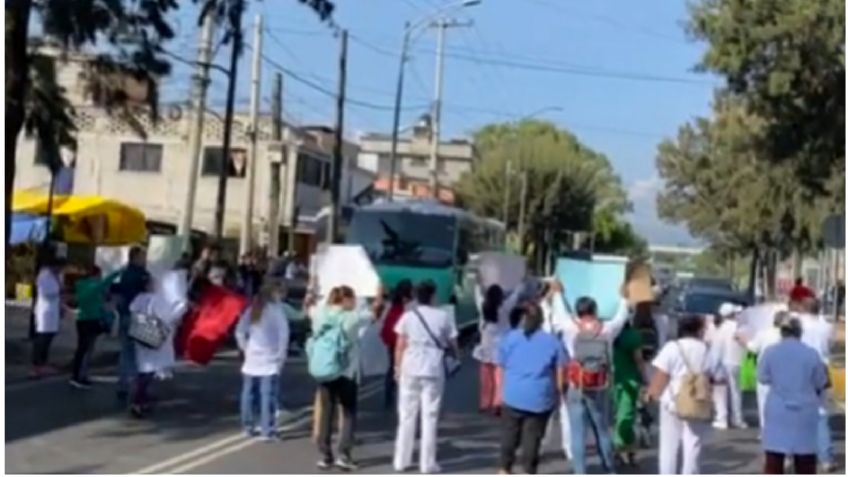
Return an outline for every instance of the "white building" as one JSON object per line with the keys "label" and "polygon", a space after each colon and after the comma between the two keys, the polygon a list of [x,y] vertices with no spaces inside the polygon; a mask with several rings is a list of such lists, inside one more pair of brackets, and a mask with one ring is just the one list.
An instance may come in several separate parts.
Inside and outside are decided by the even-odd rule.
{"label": "white building", "polygon": [[[161,117],[154,125],[144,112],[134,116],[147,136],[143,137],[124,120],[109,116],[86,96],[84,85],[85,59],[73,57],[60,63],[59,75],[72,103],[76,105],[78,133],[74,172],[74,193],[100,195],[120,200],[136,207],[146,214],[149,222],[174,231],[180,222],[186,198],[190,165],[189,126],[194,112],[181,105],[162,105]],[[323,237],[317,237],[319,213],[328,206],[333,141],[333,132],[330,128],[284,126],[282,141],[271,141],[272,118],[264,114],[259,120],[253,216],[254,241],[267,244],[272,161],[280,161],[281,193],[279,199],[281,248],[285,250],[289,227],[296,231],[293,249],[302,255],[309,254]],[[205,114],[202,156],[196,193],[193,228],[206,233],[212,232],[218,185],[218,174],[222,165],[223,122],[218,114]],[[224,228],[225,237],[238,238],[245,202],[245,176],[249,145],[246,114],[238,113],[234,118],[231,154],[226,164],[228,171]],[[18,139],[16,189],[47,188],[50,180],[48,171],[41,161],[36,142],[23,136]],[[361,199],[372,187],[376,174],[356,167],[357,145],[345,141],[343,146],[342,203]]]}

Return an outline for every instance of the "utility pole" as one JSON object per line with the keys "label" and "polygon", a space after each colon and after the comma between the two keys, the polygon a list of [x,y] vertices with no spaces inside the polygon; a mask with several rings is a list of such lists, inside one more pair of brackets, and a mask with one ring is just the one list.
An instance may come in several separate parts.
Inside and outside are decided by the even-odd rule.
{"label": "utility pole", "polygon": [[336,107],[336,119],[333,161],[331,183],[331,208],[328,223],[326,242],[331,245],[338,239],[338,235],[341,205],[340,189],[342,168],[344,164],[343,155],[343,134],[347,63],[347,41],[348,35],[347,30],[341,30],[341,40],[339,58],[339,68],[338,89]]}
{"label": "utility pole", "polygon": [[190,241],[198,177],[198,172],[202,148],[206,97],[209,81],[210,64],[212,59],[212,45],[214,25],[214,15],[210,11],[204,19],[200,37],[200,44],[198,48],[198,57],[197,70],[194,76],[194,85],[192,93],[192,104],[194,111],[191,127],[188,177],[189,181],[179,229],[178,233],[181,239],[181,252],[188,252],[190,248]]}
{"label": "utility pole", "polygon": [[438,199],[438,188],[439,184],[438,175],[438,155],[440,138],[441,116],[441,108],[443,92],[443,83],[444,49],[445,33],[448,28],[461,27],[468,27],[474,24],[470,21],[462,22],[452,19],[440,18],[431,25],[438,29],[437,38],[437,50],[435,80],[435,96],[433,106],[431,128],[430,175],[430,191],[434,199]]}
{"label": "utility pole", "polygon": [[273,123],[272,134],[272,140],[279,144],[281,148],[279,160],[272,159],[270,166],[269,208],[268,231],[268,256],[275,259],[279,254],[279,225],[281,182],[281,166],[287,150],[282,145],[282,131],[283,127],[282,112],[282,73],[276,72],[273,86],[272,101],[272,119]]}
{"label": "utility pole", "polygon": [[231,35],[231,52],[224,124],[222,152],[218,181],[218,188],[216,201],[215,222],[214,231],[216,239],[220,241],[223,237],[227,182],[229,169],[233,116],[234,112],[235,90],[237,78],[238,57],[242,48],[243,36],[241,23],[245,5],[243,0],[239,0],[232,8],[235,12]]}
{"label": "utility pole", "polygon": [[527,188],[528,186],[528,174],[526,169],[523,169],[521,175],[521,182],[520,199],[518,223],[519,247],[519,254],[523,253],[524,241],[524,236],[526,208],[526,204],[528,192]]}
{"label": "utility pole", "polygon": [[512,164],[511,160],[507,160],[505,168],[505,176],[504,199],[502,219],[504,224],[505,228],[508,228],[509,211],[510,193],[510,182],[512,171]]}
{"label": "utility pole", "polygon": [[388,200],[391,202],[393,200],[395,184],[395,177],[397,157],[397,150],[399,135],[400,111],[402,99],[404,78],[404,74],[407,51],[410,42],[411,28],[408,21],[404,27],[404,35],[400,58],[400,63],[397,81],[395,101],[394,105],[392,137],[391,143]]}
{"label": "utility pole", "polygon": [[258,13],[255,18],[251,78],[250,121],[249,135],[250,139],[250,153],[246,167],[245,208],[241,229],[240,254],[248,253],[253,247],[253,218],[255,179],[257,156],[258,118],[261,89],[261,65],[262,43],[262,16]]}

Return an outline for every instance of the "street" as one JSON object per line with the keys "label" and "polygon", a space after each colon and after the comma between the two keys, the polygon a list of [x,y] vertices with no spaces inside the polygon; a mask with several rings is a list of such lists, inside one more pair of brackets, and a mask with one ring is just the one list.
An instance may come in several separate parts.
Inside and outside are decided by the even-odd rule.
{"label": "street", "polygon": [[[314,473],[318,454],[311,440],[311,409],[314,385],[306,372],[303,358],[292,358],[285,369],[282,382],[283,412],[280,418],[281,442],[267,443],[242,437],[238,420],[238,399],[240,388],[239,361],[226,353],[207,368],[181,366],[173,379],[154,388],[159,405],[152,419],[141,421],[131,419],[115,405],[111,376],[99,376],[95,387],[85,392],[70,388],[62,377],[36,382],[23,382],[6,386],[6,471],[12,473],[162,473],[235,474]],[[448,384],[439,437],[439,460],[445,473],[491,473],[496,470],[500,430],[498,419],[478,414],[476,407],[477,383],[475,362],[467,357],[461,373]],[[372,377],[360,389],[360,412],[357,428],[358,445],[355,454],[362,473],[390,473],[395,421],[382,408],[382,379]],[[761,461],[756,429],[712,433],[703,452],[703,473],[760,473]],[[548,447],[540,471],[546,473],[571,472],[566,462],[562,459],[557,437]],[[832,420],[838,462],[844,462],[844,413],[839,410]],[[647,450],[640,453],[640,472],[656,473],[656,451]],[[747,399],[749,423],[756,417],[752,399]],[[590,457],[590,472],[601,472],[596,456]]]}

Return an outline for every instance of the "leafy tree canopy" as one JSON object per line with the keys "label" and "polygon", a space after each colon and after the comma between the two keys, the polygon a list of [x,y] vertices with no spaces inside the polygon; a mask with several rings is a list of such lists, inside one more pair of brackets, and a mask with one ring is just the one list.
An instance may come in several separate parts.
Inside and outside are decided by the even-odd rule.
{"label": "leafy tree canopy", "polygon": [[700,0],[692,6],[689,30],[694,37],[707,42],[708,48],[699,66],[704,70],[719,74],[725,79],[727,92],[745,99],[750,110],[761,119],[763,128],[760,145],[764,152],[763,160],[791,164],[803,186],[820,195],[833,192],[833,185],[828,183],[833,174],[842,174],[844,184],[845,104],[845,5],[844,0]]}

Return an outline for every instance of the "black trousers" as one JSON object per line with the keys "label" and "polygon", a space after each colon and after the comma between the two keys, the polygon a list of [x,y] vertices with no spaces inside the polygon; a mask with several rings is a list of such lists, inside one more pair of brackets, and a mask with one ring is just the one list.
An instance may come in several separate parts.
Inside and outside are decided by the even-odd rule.
{"label": "black trousers", "polygon": [[44,366],[46,365],[48,360],[50,347],[53,339],[56,333],[48,332],[36,332],[33,338],[33,343],[32,364],[37,367]]}
{"label": "black trousers", "polygon": [[540,413],[533,413],[512,408],[508,406],[503,406],[502,417],[504,426],[501,444],[500,469],[511,472],[515,459],[516,450],[521,447],[521,462],[524,472],[528,474],[536,474],[539,462],[541,442],[544,436],[547,425],[550,419],[551,411]]}
{"label": "black trousers", "polygon": [[332,441],[333,424],[337,422],[336,412],[340,405],[342,412],[342,419],[341,434],[338,441],[338,453],[345,458],[350,458],[354,442],[354,430],[357,411],[358,391],[358,386],[355,380],[345,377],[341,377],[333,381],[325,383],[320,383],[318,389],[322,412],[319,424],[318,437],[318,443],[319,451],[326,460],[333,460]]}
{"label": "black trousers", "polygon": [[817,468],[817,457],[815,454],[807,455],[801,455],[787,456],[783,454],[771,452],[765,452],[765,459],[764,474],[785,474],[785,462],[787,457],[792,457],[794,466],[794,473],[801,475],[811,475],[816,474]]}
{"label": "black trousers", "polygon": [[397,387],[397,383],[395,377],[395,362],[394,350],[387,348],[389,356],[389,363],[384,382],[384,405],[385,409],[396,409],[395,398]]}
{"label": "black trousers", "polygon": [[83,372],[86,363],[90,358],[96,340],[102,329],[102,324],[96,320],[76,320],[77,338],[77,347],[73,358],[72,375],[73,379],[78,380],[87,378]]}

